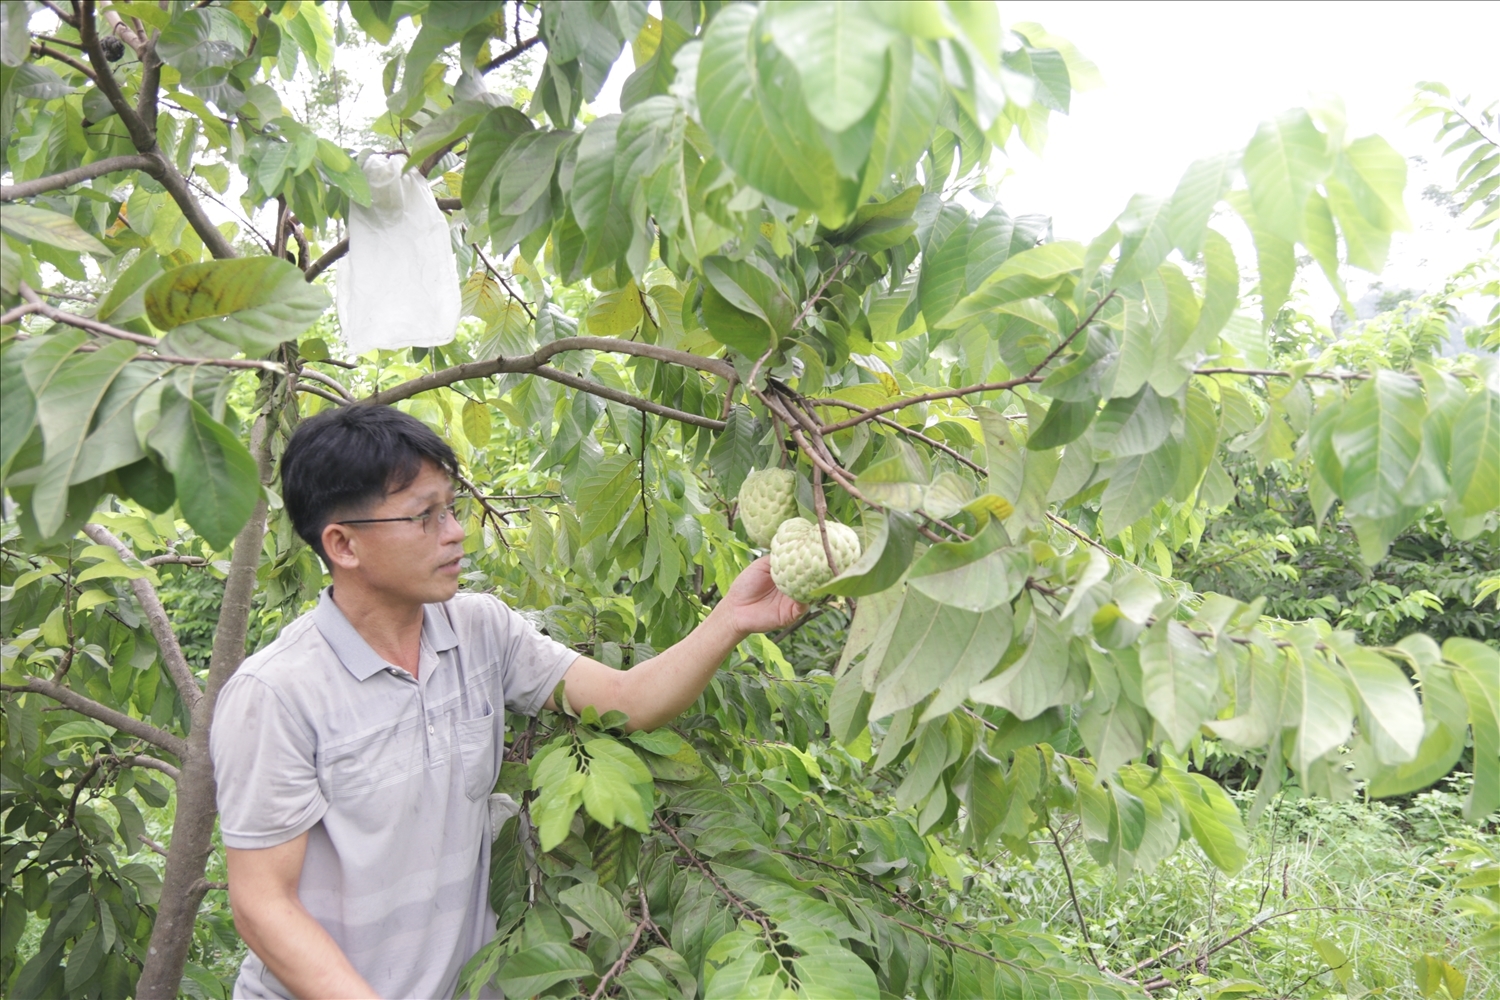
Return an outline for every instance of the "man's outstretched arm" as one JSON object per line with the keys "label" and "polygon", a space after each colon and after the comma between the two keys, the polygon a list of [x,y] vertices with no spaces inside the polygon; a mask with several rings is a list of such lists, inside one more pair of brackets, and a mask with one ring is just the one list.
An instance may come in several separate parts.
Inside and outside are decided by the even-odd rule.
{"label": "man's outstretched arm", "polygon": [[230,900],[238,933],[267,967],[297,998],[377,998],[377,994],[350,963],[335,941],[303,906],[297,893],[308,837],[305,833],[290,841],[272,848],[250,850],[226,848]]}
{"label": "man's outstretched arm", "polygon": [[[601,715],[610,710],[621,711],[630,718],[626,728],[652,730],[670,721],[695,702],[729,652],[749,634],[770,631],[790,625],[806,608],[776,589],[771,579],[767,556],[753,562],[737,577],[721,601],[692,633],[662,653],[623,672],[586,657],[579,657],[564,674],[566,697],[575,711],[591,704]],[[557,709],[549,695],[547,708]]]}

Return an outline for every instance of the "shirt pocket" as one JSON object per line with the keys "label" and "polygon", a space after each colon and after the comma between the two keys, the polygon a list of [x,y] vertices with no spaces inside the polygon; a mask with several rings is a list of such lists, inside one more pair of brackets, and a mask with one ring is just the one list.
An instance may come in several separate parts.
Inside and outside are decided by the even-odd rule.
{"label": "shirt pocket", "polygon": [[487,797],[497,779],[495,763],[496,753],[495,714],[493,708],[486,704],[484,716],[460,720],[455,723],[455,740],[463,774],[465,791],[468,798],[476,801]]}

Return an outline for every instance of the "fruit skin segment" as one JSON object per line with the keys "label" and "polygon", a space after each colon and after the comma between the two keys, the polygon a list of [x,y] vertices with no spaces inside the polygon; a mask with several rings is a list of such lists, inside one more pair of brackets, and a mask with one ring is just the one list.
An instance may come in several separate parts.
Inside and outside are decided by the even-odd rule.
{"label": "fruit skin segment", "polygon": [[785,469],[752,470],[746,477],[739,493],[739,514],[745,526],[748,537],[759,548],[769,548],[780,524],[797,515],[795,473]]}
{"label": "fruit skin segment", "polygon": [[[834,578],[835,571],[830,569],[818,525],[801,517],[793,517],[784,521],[777,530],[771,544],[771,576],[777,588],[800,603],[810,603],[815,591]],[[843,572],[860,557],[861,547],[857,534],[845,525],[830,521],[826,525],[828,540],[838,572]]]}

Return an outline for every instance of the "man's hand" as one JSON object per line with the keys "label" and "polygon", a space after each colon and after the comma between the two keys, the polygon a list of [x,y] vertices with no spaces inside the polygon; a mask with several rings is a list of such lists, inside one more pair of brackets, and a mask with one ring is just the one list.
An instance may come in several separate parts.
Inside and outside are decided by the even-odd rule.
{"label": "man's hand", "polygon": [[[575,711],[592,705],[601,715],[614,709],[629,716],[628,729],[655,729],[676,717],[697,699],[729,652],[751,633],[772,631],[792,624],[807,608],[776,589],[769,572],[769,557],[761,557],[745,569],[733,582],[723,599],[690,635],[655,657],[622,672],[581,655],[564,674],[566,697]],[[558,709],[549,696],[545,707]]]}
{"label": "man's hand", "polygon": [[771,577],[769,556],[762,556],[749,565],[734,581],[717,609],[727,613],[736,629],[746,634],[776,631],[791,624],[807,610],[807,606],[799,603],[777,589]]}

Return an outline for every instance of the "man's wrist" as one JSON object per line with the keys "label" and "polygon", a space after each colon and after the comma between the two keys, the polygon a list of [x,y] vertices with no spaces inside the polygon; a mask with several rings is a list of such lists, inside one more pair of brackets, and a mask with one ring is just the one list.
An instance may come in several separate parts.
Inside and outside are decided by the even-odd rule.
{"label": "man's wrist", "polygon": [[753,634],[753,630],[745,628],[738,621],[731,608],[721,601],[711,611],[700,627],[708,630],[709,634],[722,640],[726,645],[726,649],[731,649]]}

